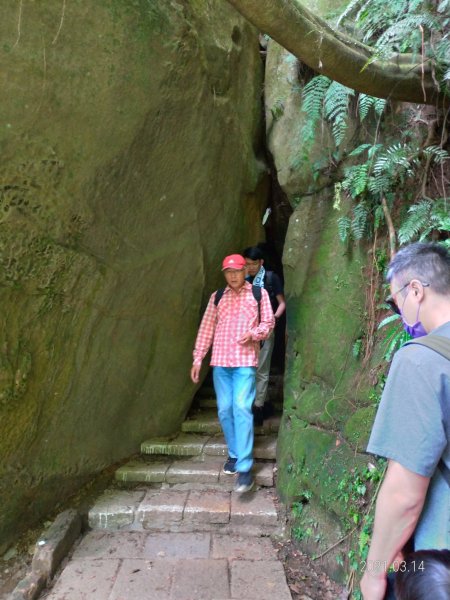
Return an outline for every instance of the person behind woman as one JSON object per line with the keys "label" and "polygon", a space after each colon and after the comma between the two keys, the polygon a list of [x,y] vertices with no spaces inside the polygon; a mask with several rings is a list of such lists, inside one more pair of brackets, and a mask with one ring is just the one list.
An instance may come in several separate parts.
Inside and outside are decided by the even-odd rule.
{"label": "person behind woman", "polygon": [[394,587],[396,600],[450,600],[450,550],[423,550],[414,552],[406,556],[405,560],[400,563],[395,578]]}

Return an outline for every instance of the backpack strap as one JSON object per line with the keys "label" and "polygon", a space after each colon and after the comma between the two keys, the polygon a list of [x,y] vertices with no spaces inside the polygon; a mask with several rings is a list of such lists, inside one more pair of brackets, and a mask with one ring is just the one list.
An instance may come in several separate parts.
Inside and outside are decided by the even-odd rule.
{"label": "backpack strap", "polygon": [[215,306],[217,307],[224,293],[225,289],[226,288],[219,288],[216,292],[214,302]]}
{"label": "backpack strap", "polygon": [[[423,337],[408,341],[405,345],[418,344],[430,348],[448,360],[450,360],[450,338],[433,334],[428,335]],[[448,486],[450,487],[450,470],[441,458],[437,466],[446,481]]]}
{"label": "backpack strap", "polygon": [[[258,306],[258,324],[261,320],[261,298],[262,296],[261,287],[252,285],[252,292],[254,297],[257,302]],[[216,292],[214,300],[214,305],[217,307],[224,293],[225,288],[219,288]]]}
{"label": "backpack strap", "polygon": [[252,285],[252,292],[254,297],[257,302],[258,306],[258,323],[260,323],[261,319],[261,298],[262,296],[261,287]]}
{"label": "backpack strap", "polygon": [[273,275],[274,275],[273,271],[266,271],[264,281],[266,290],[267,290],[271,299],[276,297],[275,296],[273,286]]}
{"label": "backpack strap", "polygon": [[446,359],[450,360],[450,338],[433,334],[428,335],[408,341],[405,345],[417,344],[425,346],[433,350],[441,355]]}
{"label": "backpack strap", "polygon": [[450,470],[447,466],[441,458],[437,466],[444,478],[448,486],[450,487]]}

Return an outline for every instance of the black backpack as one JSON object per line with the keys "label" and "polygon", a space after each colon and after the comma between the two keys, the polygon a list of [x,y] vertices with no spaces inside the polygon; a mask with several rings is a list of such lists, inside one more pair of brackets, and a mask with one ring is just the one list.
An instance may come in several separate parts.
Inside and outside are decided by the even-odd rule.
{"label": "black backpack", "polygon": [[[446,359],[450,360],[450,339],[439,335],[430,334],[413,340],[409,340],[405,345],[418,344],[429,348],[438,353]],[[437,466],[441,472],[450,488],[450,470],[441,458]]]}
{"label": "black backpack", "polygon": [[[252,292],[254,297],[257,302],[258,306],[258,322],[262,321],[261,320],[261,309],[260,305],[262,296],[261,287],[252,285]],[[226,288],[219,288],[216,292],[214,302],[215,306],[217,307],[223,295]]]}

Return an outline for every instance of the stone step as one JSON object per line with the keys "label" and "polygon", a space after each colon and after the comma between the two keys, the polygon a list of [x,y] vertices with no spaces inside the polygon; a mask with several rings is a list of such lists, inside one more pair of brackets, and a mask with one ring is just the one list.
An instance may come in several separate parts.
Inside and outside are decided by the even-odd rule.
{"label": "stone step", "polygon": [[[221,429],[216,410],[206,409],[199,409],[191,412],[187,420],[182,423],[181,430],[186,433],[197,433],[214,435],[220,433]],[[262,426],[255,427],[255,435],[265,435],[278,432],[280,424],[281,418],[280,416],[274,415],[264,421]]]}
{"label": "stone step", "polygon": [[200,408],[204,409],[213,408],[217,409],[217,402],[215,397],[211,397],[207,396],[203,398],[200,398],[196,399],[195,404]]}
{"label": "stone step", "polygon": [[[222,435],[216,435],[212,436],[181,432],[175,438],[155,438],[145,441],[141,445],[141,454],[156,455],[185,456],[199,456],[203,455],[214,456],[227,456],[227,447],[224,439]],[[276,460],[277,435],[275,434],[260,436],[255,436],[253,455],[255,459]]]}
{"label": "stone step", "polygon": [[[211,394],[211,390],[207,390],[201,395],[196,395],[193,402],[193,406],[197,408],[213,408],[217,409],[217,401],[213,391]],[[277,408],[283,406],[283,399],[282,394],[279,387],[272,386],[268,388],[268,396],[273,405]]]}
{"label": "stone step", "polygon": [[132,491],[116,490],[107,490],[91,508],[88,515],[89,526],[93,529],[114,530],[121,529],[179,533],[184,532],[214,531],[224,533],[258,536],[282,534],[282,525],[277,513],[274,491],[270,490],[259,490],[245,494],[237,494],[233,492],[205,490],[137,489]]}
{"label": "stone step", "polygon": [[[222,469],[224,461],[212,456],[205,456],[203,460],[196,459],[182,460],[176,460],[170,459],[154,461],[148,461],[143,458],[133,460],[119,468],[115,474],[116,480],[125,483],[140,483],[165,484],[183,486],[189,489],[193,488],[192,484],[201,484],[198,488],[218,490],[232,491],[235,481],[235,477],[225,474]],[[274,462],[255,462],[253,469],[256,486],[270,487],[274,486]]]}

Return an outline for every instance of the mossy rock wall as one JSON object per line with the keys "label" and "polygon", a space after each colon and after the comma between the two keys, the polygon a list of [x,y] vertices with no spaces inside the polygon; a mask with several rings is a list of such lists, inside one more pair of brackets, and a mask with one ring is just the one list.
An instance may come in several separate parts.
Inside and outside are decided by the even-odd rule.
{"label": "mossy rock wall", "polygon": [[225,253],[235,252],[261,235],[258,225],[266,191],[259,158],[261,113],[260,100],[262,78],[257,33],[222,0],[179,2],[169,0],[27,1],[6,0],[2,5],[0,75],[3,98],[0,107],[0,260],[1,330],[0,361],[0,549],[5,547],[15,534],[50,509],[92,474],[137,450],[145,436],[168,434],[177,430],[186,413],[194,391],[188,377],[195,334],[205,299],[220,281],[220,261]]}
{"label": "mossy rock wall", "polygon": [[[370,382],[360,356],[355,356],[354,346],[363,343],[368,259],[370,247],[364,239],[359,244],[346,246],[339,240],[337,220],[350,209],[344,197],[339,206],[335,206],[334,183],[323,166],[335,150],[331,134],[324,122],[318,125],[314,141],[309,144],[302,143],[302,133],[306,118],[302,110],[303,72],[297,60],[271,40],[268,47],[265,84],[268,145],[277,170],[278,180],[294,210],[289,222],[283,257],[287,311],[288,340],[286,361],[284,411],[278,445],[278,487],[282,497],[288,504],[299,503],[305,508],[296,518],[297,537],[306,550],[319,553],[336,542],[348,531],[352,521],[350,480],[367,467],[368,459],[363,453],[374,415],[373,400],[369,399]],[[337,577],[336,552],[342,550],[339,546],[324,557],[328,571]],[[355,125],[349,125],[347,139],[357,139],[359,133]]]}
{"label": "mossy rock wall", "polygon": [[[353,356],[353,345],[362,335],[362,314],[364,303],[364,279],[365,253],[360,249],[349,255],[337,238],[335,212],[329,197],[320,194],[313,198],[304,198],[293,213],[285,246],[284,262],[287,296],[288,341],[284,393],[284,410],[278,445],[278,486],[282,497],[289,505],[307,498],[308,510],[303,511],[297,525],[302,546],[312,553],[318,553],[339,540],[348,530],[351,519],[351,481],[367,467],[368,459],[363,453],[374,415],[368,392],[369,385],[361,367],[361,358]],[[326,568],[335,577],[339,572],[335,559],[336,553],[330,552],[324,558]]]}

